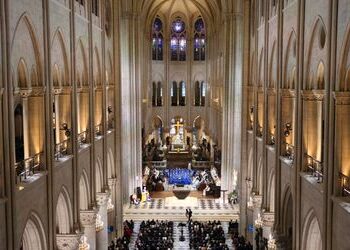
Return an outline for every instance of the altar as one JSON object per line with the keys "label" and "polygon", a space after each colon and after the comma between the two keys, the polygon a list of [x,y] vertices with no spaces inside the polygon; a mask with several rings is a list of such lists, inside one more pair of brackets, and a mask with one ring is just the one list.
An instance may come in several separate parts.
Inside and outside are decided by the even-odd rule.
{"label": "altar", "polygon": [[171,151],[173,151],[177,152],[186,150],[185,137],[185,132],[184,128],[183,119],[181,118],[174,120],[173,118],[170,130],[171,142]]}
{"label": "altar", "polygon": [[184,151],[186,150],[186,146],[182,140],[181,139],[180,135],[179,134],[175,136],[171,139],[173,139],[171,145],[171,151],[175,151],[176,152],[180,151]]}

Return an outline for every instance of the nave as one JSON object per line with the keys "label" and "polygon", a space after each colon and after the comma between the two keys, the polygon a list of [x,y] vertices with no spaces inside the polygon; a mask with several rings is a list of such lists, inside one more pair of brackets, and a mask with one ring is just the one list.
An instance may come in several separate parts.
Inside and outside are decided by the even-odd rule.
{"label": "nave", "polygon": [[[203,249],[224,250],[228,249],[247,250],[253,249],[251,244],[245,241],[244,237],[238,235],[238,224],[232,221],[211,221],[201,222],[189,220],[177,221],[167,221],[149,220],[145,221],[125,221],[124,224],[126,229],[132,223],[133,231],[130,238],[125,241],[129,242],[122,247],[114,245],[118,240],[112,241],[108,250],[112,250],[133,249],[137,250],[148,249],[169,249],[178,250]],[[150,228],[156,228],[158,224],[172,225],[172,230],[170,234],[171,242],[171,247],[168,248],[156,247],[157,243],[154,243],[149,246],[143,246],[140,243],[140,233],[142,225],[151,224]],[[205,232],[210,231],[210,235]],[[223,230],[223,234],[219,233]],[[194,230],[197,230],[195,235]],[[205,227],[207,231],[203,230]]]}

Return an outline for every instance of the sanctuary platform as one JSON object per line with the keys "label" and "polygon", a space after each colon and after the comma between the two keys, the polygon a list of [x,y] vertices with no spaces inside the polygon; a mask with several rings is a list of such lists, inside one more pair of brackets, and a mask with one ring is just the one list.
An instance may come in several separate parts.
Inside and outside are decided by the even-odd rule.
{"label": "sanctuary platform", "polygon": [[124,217],[125,219],[142,220],[154,219],[180,221],[186,221],[185,211],[188,207],[193,211],[193,220],[204,221],[213,220],[230,221],[231,219],[235,220],[235,219],[239,220],[239,205],[237,204],[223,203],[222,198],[216,199],[203,197],[200,192],[192,191],[186,199],[178,199],[170,192],[165,192],[153,193],[153,197],[151,201],[142,203],[138,205],[125,205],[123,209]]}

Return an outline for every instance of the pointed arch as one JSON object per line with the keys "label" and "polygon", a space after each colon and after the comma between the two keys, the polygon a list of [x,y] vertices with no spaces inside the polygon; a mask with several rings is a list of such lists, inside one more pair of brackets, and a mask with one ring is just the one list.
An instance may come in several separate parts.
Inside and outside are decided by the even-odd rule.
{"label": "pointed arch", "polygon": [[102,161],[100,157],[97,157],[95,165],[95,182],[96,192],[98,193],[103,191],[103,176]]}
{"label": "pointed arch", "polygon": [[114,178],[115,176],[115,169],[114,156],[113,152],[111,148],[108,148],[107,153],[107,172],[108,178]]}
{"label": "pointed arch", "polygon": [[293,227],[294,209],[293,205],[294,207],[293,199],[290,186],[288,184],[285,189],[282,201],[282,231],[285,236],[289,238],[291,238],[293,233]]}
{"label": "pointed arch", "polygon": [[313,209],[311,209],[306,216],[304,221],[302,237],[302,249],[305,250],[322,250],[322,236],[320,228],[320,225],[316,215]]}
{"label": "pointed arch", "polygon": [[276,40],[274,40],[271,52],[270,62],[269,73],[269,88],[273,88],[274,89],[276,88],[277,76],[277,59],[276,54],[277,56],[276,49]]}
{"label": "pointed arch", "polygon": [[20,17],[17,22],[14,31],[14,35],[12,39],[11,48],[12,62],[17,63],[21,60],[21,56],[25,55],[24,59],[30,68],[36,68],[37,74],[37,81],[34,86],[41,86],[43,82],[41,72],[42,74],[41,54],[40,56],[39,43],[36,35],[37,33],[35,27],[28,14],[28,13],[24,12]]}
{"label": "pointed arch", "polygon": [[327,32],[326,31],[325,25],[323,21],[321,16],[317,16],[312,29],[311,37],[308,48],[307,54],[307,58],[305,79],[303,88],[308,90],[313,89],[323,89],[326,85],[320,86],[316,85],[312,82],[306,80],[310,79],[312,72],[317,71],[317,67],[319,67],[319,63],[325,57],[326,53],[324,49],[326,41]]}
{"label": "pointed arch", "polygon": [[22,246],[23,250],[44,250],[48,249],[47,246],[47,242],[43,225],[39,217],[36,213],[32,212],[31,213],[27,220],[22,236]]}
{"label": "pointed arch", "polygon": [[29,87],[28,78],[28,71],[26,63],[24,59],[22,58],[21,58],[17,67],[17,86],[22,89],[23,88],[27,88]]}
{"label": "pointed arch", "polygon": [[90,194],[89,183],[87,175],[85,170],[83,170],[79,182],[79,206],[80,210],[88,210],[89,206]]}
{"label": "pointed arch", "polygon": [[275,171],[271,171],[270,175],[269,176],[268,193],[267,193],[269,204],[269,210],[270,212],[274,212],[275,210]]}
{"label": "pointed arch", "polygon": [[63,71],[60,71],[60,85],[67,86],[71,85],[70,84],[69,77],[69,67],[68,58],[64,34],[61,28],[59,26],[55,31],[51,45],[51,55],[52,61],[51,63],[52,67],[58,66]]}
{"label": "pointed arch", "polygon": [[259,55],[259,65],[258,70],[259,70],[258,74],[259,72],[258,79],[258,86],[261,87],[263,86],[264,82],[264,59],[263,61],[264,55],[264,48],[262,48]]}
{"label": "pointed arch", "polygon": [[97,47],[98,46],[95,46],[94,51],[94,55],[93,59],[94,63],[94,68],[93,72],[94,76],[93,77],[95,84],[95,85],[99,86],[102,85],[101,70],[100,56],[99,51]]}
{"label": "pointed arch", "polygon": [[88,84],[87,65],[87,61],[86,56],[85,47],[82,40],[80,38],[78,41],[76,55],[76,79],[79,79],[80,85],[80,87],[89,85]]}
{"label": "pointed arch", "polygon": [[63,186],[57,200],[56,211],[56,233],[61,234],[69,234],[73,225],[73,220],[72,207],[70,197],[68,192],[66,188]]}
{"label": "pointed arch", "polygon": [[107,54],[106,61],[107,59],[106,68],[106,84],[109,85],[114,85],[114,78],[113,71],[114,73],[112,59],[110,51],[108,49]]}
{"label": "pointed arch", "polygon": [[343,43],[341,49],[339,67],[339,76],[338,83],[336,86],[336,91],[349,91],[350,89],[350,37],[350,22],[347,26],[345,34]]}
{"label": "pointed arch", "polygon": [[282,88],[286,88],[289,89],[296,88],[295,83],[293,88],[292,85],[291,87],[289,80],[291,76],[292,71],[296,66],[296,58],[297,50],[296,45],[297,47],[296,38],[296,34],[293,28],[291,32],[292,33],[290,33],[286,50],[284,61],[283,79],[284,79]]}

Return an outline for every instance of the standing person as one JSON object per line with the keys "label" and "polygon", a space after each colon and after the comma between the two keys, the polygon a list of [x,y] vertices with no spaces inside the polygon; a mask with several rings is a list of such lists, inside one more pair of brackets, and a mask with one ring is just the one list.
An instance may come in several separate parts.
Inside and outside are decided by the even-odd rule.
{"label": "standing person", "polygon": [[192,211],[193,210],[189,209],[188,216],[188,220],[191,220],[192,216]]}
{"label": "standing person", "polygon": [[186,217],[188,220],[189,216],[189,209],[186,209]]}

